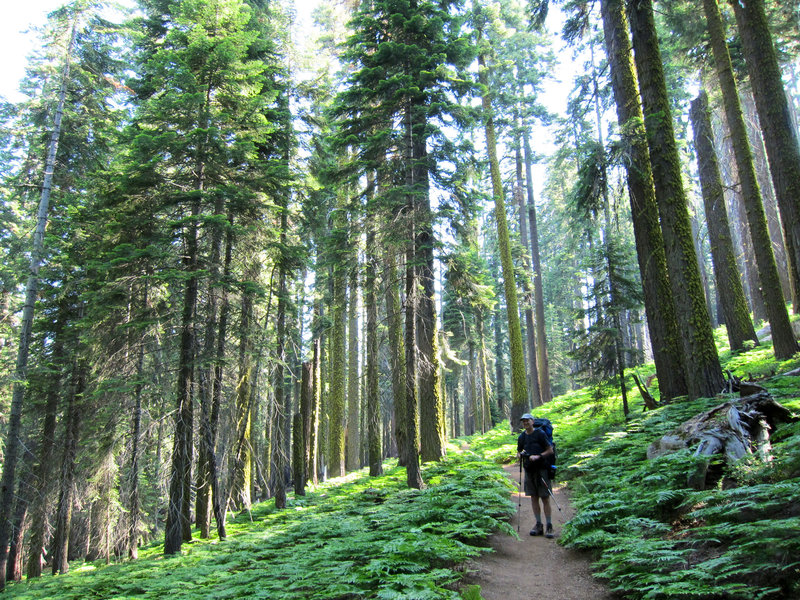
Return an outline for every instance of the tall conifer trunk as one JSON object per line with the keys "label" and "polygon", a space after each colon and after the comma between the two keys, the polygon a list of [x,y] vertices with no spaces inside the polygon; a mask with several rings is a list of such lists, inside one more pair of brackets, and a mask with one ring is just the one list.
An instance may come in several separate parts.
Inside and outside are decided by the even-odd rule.
{"label": "tall conifer trunk", "polygon": [[514,267],[511,254],[508,228],[497,149],[486,59],[481,51],[478,56],[479,70],[479,80],[482,87],[482,105],[485,135],[490,167],[498,241],[502,270],[509,328],[509,340],[511,364],[511,394],[512,398],[510,424],[513,430],[526,408],[528,399],[525,365]]}
{"label": "tall conifer trunk", "polygon": [[[722,97],[735,155],[745,208],[755,255],[764,302],[771,328],[775,357],[787,359],[800,349],[794,337],[790,324],[776,264],[762,199],[738,94],[726,41],[723,23],[716,0],[703,0],[710,39],[718,77],[722,91]],[[706,139],[710,134],[710,126],[706,127],[704,101],[700,98],[694,113]],[[719,179],[719,174],[712,145],[706,158],[708,166],[712,171],[708,176]],[[743,345],[742,335],[757,342],[754,330],[735,334],[731,343],[737,342]]]}
{"label": "tall conifer trunk", "polygon": [[365,269],[366,347],[366,413],[367,435],[367,458],[370,476],[378,476],[383,473],[382,464],[383,457],[380,424],[381,420],[379,378],[378,366],[379,358],[377,283],[377,268],[379,259],[376,243],[375,220],[374,209],[371,205],[373,200],[374,174],[370,170],[367,176],[368,180],[367,211],[367,227],[365,255]]}
{"label": "tall conifer trunk", "polygon": [[56,427],[59,402],[62,386],[60,381],[64,366],[65,351],[64,330],[68,317],[67,307],[62,305],[58,309],[53,335],[53,343],[49,366],[54,373],[48,386],[42,422],[42,432],[37,464],[35,468],[35,486],[34,497],[38,498],[31,511],[31,530],[27,568],[27,575],[29,579],[41,576],[45,538],[46,520],[51,504],[47,490],[49,486],[56,438]]}
{"label": "tall conifer trunk", "polygon": [[[536,329],[534,321],[534,296],[529,279],[525,277],[522,282],[524,298],[524,308],[525,324],[528,353],[529,394],[532,408],[542,404],[542,396],[540,391],[536,336]],[[524,248],[530,248],[528,240],[527,214],[522,187],[522,159],[518,142],[515,152],[516,174],[516,181],[513,194],[519,211],[520,240]]]}
{"label": "tall conifer trunk", "polygon": [[[288,261],[287,257],[281,256],[279,260],[278,271],[278,303],[276,313],[276,342],[274,384],[275,403],[277,414],[272,462],[275,467],[275,508],[280,509],[285,508],[287,499],[286,494],[285,473],[287,462],[284,445],[285,423],[289,418],[290,413],[284,374],[284,366],[286,362],[286,315],[288,303],[287,276],[287,270]],[[282,203],[280,215],[280,242],[281,248],[287,248],[288,220],[288,214],[286,198],[282,196]]]}
{"label": "tall conifer trunk", "polygon": [[405,276],[405,390],[404,398],[405,422],[403,426],[407,441],[406,469],[408,487],[419,489],[423,488],[419,459],[419,434],[418,417],[419,409],[418,366],[419,356],[417,328],[419,321],[417,316],[419,300],[419,273],[417,249],[417,201],[415,193],[415,179],[416,171],[413,167],[414,152],[413,135],[413,109],[409,100],[404,109],[405,169],[406,212],[407,228]]}
{"label": "tall conifer trunk", "polygon": [[685,364],[692,367],[686,369],[688,392],[691,398],[712,397],[722,390],[724,383],[721,367],[715,346],[692,237],[686,197],[683,187],[681,168],[674,133],[671,110],[664,75],[651,0],[629,0],[629,13],[635,59],[642,100],[652,170],[669,274],[680,332]]}
{"label": "tall conifer trunk", "polygon": [[397,257],[392,245],[387,244],[384,253],[385,283],[385,300],[387,319],[389,358],[391,369],[391,381],[393,404],[393,413],[394,435],[397,446],[399,465],[406,466],[408,458],[408,441],[405,429],[406,416],[405,399],[405,346],[403,334],[399,271],[397,265]]}
{"label": "tall conifer trunk", "polygon": [[731,350],[745,350],[745,340],[751,340],[758,346],[758,340],[749,313],[745,298],[741,279],[735,259],[717,159],[714,147],[706,93],[702,91],[699,97],[692,102],[690,114],[694,135],[695,148],[697,153],[698,167],[709,233],[713,266]]}
{"label": "tall conifer trunk", "polygon": [[48,217],[50,197],[55,169],[57,152],[61,133],[61,125],[70,71],[72,50],[77,24],[77,13],[73,18],[72,28],[65,55],[57,104],[55,108],[53,127],[49,140],[37,217],[29,263],[24,302],[22,312],[19,343],[14,372],[12,395],[3,455],[3,470],[0,482],[0,592],[5,588],[6,563],[10,533],[9,526],[13,504],[16,470],[19,454],[22,410],[28,375],[28,362],[35,304],[38,293],[40,269],[44,247],[44,238]]}
{"label": "tall conifer trunk", "polygon": [[534,199],[532,169],[533,155],[531,149],[528,129],[523,127],[522,136],[525,160],[526,196],[527,202],[529,237],[532,265],[536,335],[537,343],[536,347],[540,397],[543,404],[552,400],[552,388],[550,378],[549,362],[544,305],[543,285],[536,210]]}
{"label": "tall conifer trunk", "polygon": [[602,0],[601,7],[606,51],[611,69],[612,85],[618,117],[623,137],[630,146],[631,160],[627,172],[628,189],[639,268],[642,280],[648,329],[652,346],[661,399],[666,401],[687,394],[687,386],[674,303],[668,276],[666,258],[659,221],[648,148],[644,128],[638,88],[632,60],[627,21],[622,0]]}
{"label": "tall conifer trunk", "polygon": [[[330,338],[330,365],[329,424],[328,455],[331,476],[337,477],[345,475],[345,384],[346,362],[346,275],[347,265],[339,259],[333,266],[332,328]],[[334,214],[334,228],[340,236],[344,236],[345,218],[343,209],[340,207]],[[343,248],[338,248],[340,254]]]}
{"label": "tall conifer trunk", "polygon": [[775,48],[766,15],[764,0],[729,0],[733,8],[742,42],[742,47],[763,133],[772,178],[785,231],[787,248],[793,255],[789,262],[792,267],[795,286],[800,280],[800,180],[800,147],[796,130],[793,124]]}
{"label": "tall conifer trunk", "polygon": [[86,387],[86,366],[81,359],[75,359],[73,367],[72,379],[68,393],[65,423],[65,433],[59,485],[59,496],[55,519],[52,550],[52,575],[68,573],[69,568],[69,552],[70,530],[72,523],[73,499],[73,493],[77,452],[82,414],[84,409],[84,395]]}
{"label": "tall conifer trunk", "polygon": [[346,452],[346,472],[356,470],[361,467],[360,458],[360,391],[358,333],[358,305],[359,269],[358,250],[354,249],[352,260],[348,261],[351,266],[349,276],[348,327],[347,407]]}

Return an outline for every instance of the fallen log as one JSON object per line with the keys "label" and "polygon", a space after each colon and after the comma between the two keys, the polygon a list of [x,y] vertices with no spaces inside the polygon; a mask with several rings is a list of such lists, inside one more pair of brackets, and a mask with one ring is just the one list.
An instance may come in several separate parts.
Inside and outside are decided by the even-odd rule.
{"label": "fallen log", "polygon": [[717,480],[717,474],[709,474],[711,456],[719,454],[724,455],[727,463],[732,464],[747,455],[757,453],[765,460],[770,460],[771,453],[770,434],[780,422],[792,422],[797,420],[788,409],[774,400],[765,388],[751,383],[742,384],[741,393],[749,395],[724,402],[696,416],[650,445],[647,453],[648,459],[687,448],[694,448],[694,456],[705,457],[687,477],[689,485],[696,489],[703,489]]}

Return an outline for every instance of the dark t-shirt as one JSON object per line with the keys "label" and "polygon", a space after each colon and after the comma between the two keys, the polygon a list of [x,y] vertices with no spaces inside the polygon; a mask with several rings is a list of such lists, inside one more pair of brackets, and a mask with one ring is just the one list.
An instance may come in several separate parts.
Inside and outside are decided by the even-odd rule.
{"label": "dark t-shirt", "polygon": [[[540,455],[550,447],[546,435],[539,429],[534,429],[530,435],[524,430],[518,438],[517,445],[518,452],[525,450],[528,455]],[[547,465],[547,461],[541,458],[534,462],[526,458],[523,462],[523,466],[527,469],[544,469]]]}

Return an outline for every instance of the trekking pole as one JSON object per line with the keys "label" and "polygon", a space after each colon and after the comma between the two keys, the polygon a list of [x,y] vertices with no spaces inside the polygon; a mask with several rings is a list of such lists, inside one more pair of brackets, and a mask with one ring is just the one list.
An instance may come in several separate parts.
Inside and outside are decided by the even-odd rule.
{"label": "trekking pole", "polygon": [[550,495],[557,507],[560,514],[562,512],[561,508],[556,499],[554,495],[550,486],[544,478],[540,475],[540,479],[547,489]]}
{"label": "trekking pole", "polygon": [[521,516],[522,494],[522,463],[523,457],[519,456],[519,478],[518,503],[518,526],[517,531],[520,532],[521,522]]}

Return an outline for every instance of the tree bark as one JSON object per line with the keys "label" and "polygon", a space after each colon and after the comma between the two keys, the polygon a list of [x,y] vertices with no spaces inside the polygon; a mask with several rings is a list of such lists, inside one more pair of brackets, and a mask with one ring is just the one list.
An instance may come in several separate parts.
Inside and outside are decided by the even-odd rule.
{"label": "tree bark", "polygon": [[81,418],[84,407],[83,396],[86,384],[86,367],[80,359],[76,359],[73,369],[73,376],[68,397],[66,412],[64,447],[64,453],[62,458],[59,496],[54,529],[52,552],[52,575],[67,573],[69,569],[68,554],[73,505],[73,494],[76,460]]}
{"label": "tree bark", "polygon": [[[493,319],[494,328],[495,368],[495,393],[499,411],[501,415],[508,414],[508,407],[504,404],[507,398],[507,394],[505,386],[505,381],[503,338],[498,310],[494,312]],[[456,427],[455,431],[459,431]]]}
{"label": "tree bark", "polygon": [[358,329],[358,272],[360,267],[357,252],[354,248],[352,260],[347,262],[351,263],[348,306],[348,325],[347,412],[346,445],[346,471],[353,471],[361,468],[360,453],[360,403]]}
{"label": "tree bark", "polygon": [[[742,197],[745,205],[765,306],[773,335],[773,349],[777,358],[788,358],[800,349],[793,335],[778,274],[757,177],[727,46],[723,23],[716,0],[703,0],[707,23],[727,120],[732,137],[732,142],[742,189]],[[704,100],[700,100],[694,113],[706,139],[699,142],[704,143],[710,137],[711,129],[707,115],[703,118],[708,106],[701,106]],[[719,173],[712,145],[707,145],[706,151],[712,153],[706,158],[710,179],[712,189],[719,182]],[[747,339],[755,339],[755,333],[743,330],[735,335],[747,335]],[[744,325],[739,314],[739,324]]]}
{"label": "tree bark", "polygon": [[643,287],[647,324],[652,346],[661,399],[667,401],[686,394],[688,390],[682,352],[680,346],[677,321],[667,270],[666,256],[659,221],[648,148],[628,34],[628,28],[622,0],[602,0],[601,7],[606,48],[611,70],[613,91],[623,138],[628,143],[631,155],[628,169],[628,188],[638,261]]}
{"label": "tree bark", "polygon": [[[275,484],[274,496],[276,509],[285,509],[287,501],[285,475],[287,464],[284,441],[285,429],[284,423],[288,420],[290,413],[284,374],[284,366],[286,362],[285,340],[286,334],[286,316],[288,300],[286,258],[281,257],[279,266],[278,281],[278,303],[276,313],[276,344],[274,382],[273,386],[277,418],[275,422],[275,436],[272,461],[275,469]],[[281,212],[281,246],[286,248],[288,223],[287,212],[285,208]]]}
{"label": "tree bark", "polygon": [[753,157],[757,176],[762,195],[772,246],[784,296],[787,300],[791,299],[795,313],[800,312],[800,296],[798,296],[798,282],[791,278],[795,268],[790,264],[790,254],[788,250],[773,185],[771,180],[762,131],[759,125],[757,110],[750,88],[739,88],[742,108],[753,153]]}
{"label": "tree bark", "polygon": [[528,128],[523,128],[523,141],[525,158],[526,180],[526,196],[527,202],[529,235],[532,264],[536,334],[538,342],[536,346],[539,381],[539,389],[542,403],[546,403],[552,400],[552,391],[550,378],[543,291],[543,286],[537,220],[533,191],[532,164],[533,159],[530,144]]}
{"label": "tree bark", "polygon": [[186,236],[186,246],[184,264],[184,269],[188,275],[184,295],[179,356],[177,394],[177,409],[175,415],[175,426],[167,517],[165,532],[164,554],[169,555],[179,552],[183,541],[191,540],[190,515],[189,516],[192,449],[194,359],[196,342],[194,330],[198,289],[198,244],[197,221],[199,214],[199,199],[192,200],[191,219]]}
{"label": "tree bark", "polygon": [[14,371],[13,388],[3,455],[3,470],[0,482],[0,592],[5,588],[6,561],[10,536],[9,525],[12,510],[16,471],[20,446],[21,417],[28,375],[28,360],[35,304],[38,293],[40,269],[44,247],[44,238],[48,217],[50,197],[55,169],[57,151],[61,134],[61,126],[71,64],[71,56],[77,23],[75,16],[66,52],[57,105],[47,151],[43,180],[37,215],[37,224],[34,232],[21,319],[20,338]]}
{"label": "tree bark", "polygon": [[251,434],[251,387],[254,374],[251,337],[252,333],[253,307],[252,292],[245,291],[242,296],[241,320],[239,326],[238,378],[235,393],[235,442],[233,450],[233,461],[229,496],[236,510],[248,510],[251,505],[252,457]]}
{"label": "tree bark", "polygon": [[510,248],[509,235],[499,162],[497,155],[497,148],[487,66],[485,56],[479,53],[479,80],[483,89],[481,100],[487,149],[489,160],[497,231],[509,327],[509,341],[511,364],[511,393],[512,399],[510,419],[510,425],[513,429],[526,409],[528,399],[525,364],[520,323],[515,274]]}
{"label": "tree bark", "polygon": [[730,0],[741,37],[743,51],[759,116],[775,191],[785,231],[787,246],[792,252],[793,279],[800,282],[800,203],[800,148],[796,131],[793,125],[775,49],[769,28],[763,0]]}
{"label": "tree bark", "polygon": [[706,92],[702,90],[700,96],[692,102],[690,116],[694,133],[694,142],[697,155],[699,175],[703,197],[714,271],[719,299],[722,307],[731,350],[745,350],[745,341],[749,340],[758,346],[758,340],[750,317],[734,252],[717,159],[714,147]]}
{"label": "tree bark", "polygon": [[[345,438],[344,433],[345,411],[346,334],[345,322],[346,308],[346,264],[334,264],[333,270],[332,327],[331,335],[330,378],[329,411],[330,419],[329,442],[329,451],[328,458],[330,462],[331,475],[337,477],[345,474]],[[334,217],[337,221],[335,227],[344,228],[344,217],[340,209]]]}
{"label": "tree bark", "polygon": [[419,381],[418,386],[420,434],[420,457],[422,461],[437,461],[445,456],[445,414],[441,388],[441,372],[438,347],[438,329],[435,300],[434,245],[433,219],[430,202],[429,163],[426,146],[427,141],[425,118],[416,118],[412,130],[412,139],[414,174],[414,194],[417,210],[415,215],[417,235],[415,239],[417,258],[419,262],[418,275],[421,286],[417,309],[417,332]]}
{"label": "tree bark", "polygon": [[688,393],[691,398],[712,397],[722,390],[724,382],[707,310],[692,238],[686,196],[683,187],[680,161],[675,140],[672,118],[657,36],[651,0],[632,0],[629,5],[629,13],[635,59],[642,100],[650,158],[673,298],[680,330],[685,364],[693,367],[686,370]]}
{"label": "tree bark", "polygon": [[[524,300],[524,310],[525,324],[528,353],[527,352],[528,365],[530,406],[534,407],[539,406],[543,403],[539,383],[539,375],[535,326],[533,313],[534,307],[534,296],[529,279],[525,276],[522,281]],[[516,182],[513,194],[519,211],[520,240],[524,249],[530,248],[528,238],[527,217],[522,188],[522,160],[520,150],[518,146],[515,151],[516,175]],[[526,270],[533,272],[532,268],[526,261]]]}
{"label": "tree bark", "polygon": [[378,258],[376,249],[375,218],[373,214],[367,214],[365,293],[366,315],[366,408],[367,438],[367,458],[370,476],[378,476],[383,473],[382,464],[383,455],[382,450],[380,424],[380,395],[378,365],[379,357],[377,305],[377,295],[376,291]]}
{"label": "tree bark", "polygon": [[[312,472],[312,448],[311,450],[313,417],[312,412],[314,407],[313,396],[314,391],[313,386],[313,362],[302,362],[301,371],[300,406],[300,412],[302,427],[301,433],[303,442],[303,480],[301,489],[303,494],[305,494],[305,488]],[[296,493],[298,488],[296,483],[295,487]]]}
{"label": "tree bark", "polygon": [[53,374],[47,388],[46,398],[42,423],[42,432],[37,464],[35,468],[35,484],[33,508],[31,515],[31,519],[27,575],[29,579],[42,576],[42,556],[45,545],[46,520],[51,506],[49,491],[55,442],[58,408],[62,387],[60,383],[64,367],[64,330],[68,317],[67,307],[60,305],[53,333],[53,344],[50,359],[50,368]]}

